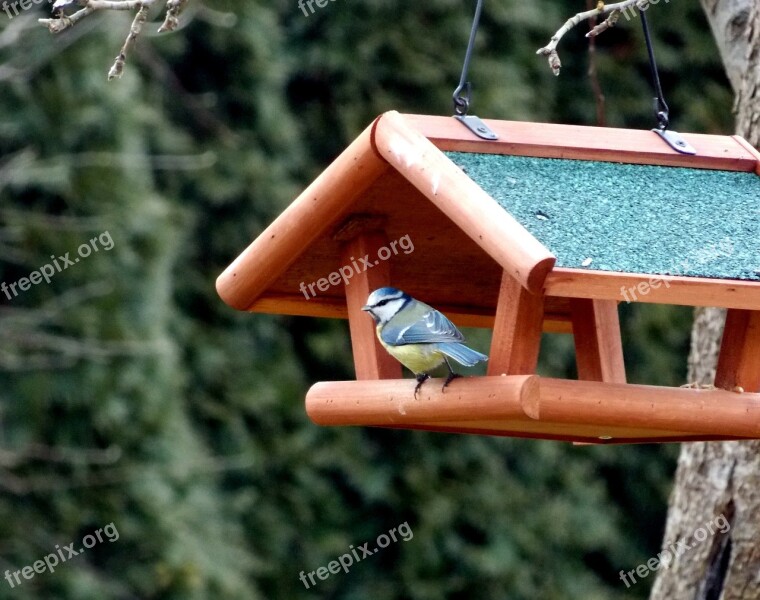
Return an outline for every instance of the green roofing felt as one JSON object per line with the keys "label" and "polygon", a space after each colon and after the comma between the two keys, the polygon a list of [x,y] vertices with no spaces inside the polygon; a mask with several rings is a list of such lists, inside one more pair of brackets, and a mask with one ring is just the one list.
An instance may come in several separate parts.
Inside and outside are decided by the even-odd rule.
{"label": "green roofing felt", "polygon": [[447,156],[557,256],[557,266],[632,273],[681,275],[731,279],[760,280],[760,176],[750,173],[487,154],[447,152]]}

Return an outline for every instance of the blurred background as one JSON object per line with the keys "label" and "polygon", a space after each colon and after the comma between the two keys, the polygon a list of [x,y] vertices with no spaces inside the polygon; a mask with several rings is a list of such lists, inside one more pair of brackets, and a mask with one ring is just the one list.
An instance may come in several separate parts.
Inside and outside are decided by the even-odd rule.
{"label": "blurred background", "polygon": [[[17,296],[0,294],[0,575],[18,570],[111,523],[120,535],[14,587],[0,579],[0,598],[359,599],[646,599],[653,575],[628,589],[618,577],[659,552],[677,446],[577,447],[562,443],[354,428],[321,428],[309,423],[302,404],[307,388],[316,381],[353,378],[348,328],[345,322],[237,313],[223,304],[214,290],[215,277],[374,117],[385,110],[449,115],[474,11],[474,0],[333,0],[307,18],[294,0],[191,2],[178,32],[156,36],[159,10],[129,56],[123,80],[108,82],[105,76],[128,31],[132,14],[95,14],[55,38],[35,21],[50,11],[47,2],[9,18],[0,11],[0,281],[10,284],[106,232],[114,242]],[[592,56],[580,25],[561,42],[562,75],[554,78],[544,58],[534,55],[569,16],[586,8],[580,0],[487,1],[471,70],[473,112],[481,117],[643,128],[654,126],[646,54],[639,20],[624,20],[599,38]],[[697,2],[662,2],[648,11],[675,130],[732,134],[732,96],[708,27]],[[674,386],[684,383],[692,311],[673,306],[621,306],[629,380]],[[311,571],[406,521],[414,534],[306,591],[298,573]],[[572,339],[560,335],[545,339],[540,372],[574,378]],[[467,330],[473,347],[488,351],[488,332]],[[588,72],[592,57],[606,102],[602,108]]]}

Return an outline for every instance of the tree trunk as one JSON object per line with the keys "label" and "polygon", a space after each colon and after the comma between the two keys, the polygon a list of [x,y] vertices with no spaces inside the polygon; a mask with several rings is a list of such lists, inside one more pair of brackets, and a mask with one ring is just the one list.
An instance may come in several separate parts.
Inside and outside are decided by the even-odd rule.
{"label": "tree trunk", "polygon": [[[683,444],[679,458],[675,487],[671,496],[663,549],[663,560],[669,553],[674,556],[668,568],[660,568],[649,600],[757,600],[760,596],[760,441],[743,442]],[[756,147],[760,145],[760,3],[756,0],[702,0],[736,97],[737,131]],[[689,363],[689,381],[712,383],[726,311],[711,309],[696,309]]]}

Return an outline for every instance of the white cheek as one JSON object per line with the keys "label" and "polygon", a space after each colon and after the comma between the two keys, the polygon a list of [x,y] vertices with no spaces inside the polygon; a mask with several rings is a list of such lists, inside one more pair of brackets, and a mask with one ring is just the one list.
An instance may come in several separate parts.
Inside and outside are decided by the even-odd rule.
{"label": "white cheek", "polygon": [[389,320],[396,316],[399,312],[403,304],[403,301],[397,300],[390,303],[383,307],[383,320]]}
{"label": "white cheek", "polygon": [[391,317],[392,315],[386,305],[382,307],[378,307],[374,309],[379,319],[383,322],[387,322]]}
{"label": "white cheek", "polygon": [[382,305],[375,306],[372,310],[377,316],[381,323],[385,323],[392,319],[400,310],[404,302],[402,299],[394,299]]}

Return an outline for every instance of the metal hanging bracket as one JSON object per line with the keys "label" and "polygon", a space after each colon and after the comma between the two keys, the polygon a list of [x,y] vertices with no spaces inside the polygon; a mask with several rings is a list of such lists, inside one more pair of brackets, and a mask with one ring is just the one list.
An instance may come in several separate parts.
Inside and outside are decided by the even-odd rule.
{"label": "metal hanging bracket", "polygon": [[696,150],[682,138],[679,133],[668,129],[669,123],[669,109],[665,101],[660,82],[659,75],[656,63],[646,15],[644,11],[646,9],[639,8],[639,14],[641,21],[648,53],[653,86],[657,95],[654,99],[654,107],[655,115],[659,126],[651,130],[659,135],[673,150],[683,154],[696,155]]}
{"label": "metal hanging bracket", "polygon": [[459,115],[457,114],[452,116],[462,123],[473,133],[479,137],[486,140],[498,140],[498,135],[493,132],[480,118],[474,115]]}
{"label": "metal hanging bracket", "polygon": [[656,133],[673,149],[680,153],[692,155],[696,155],[696,150],[682,138],[678,132],[666,129],[653,128],[652,131]]}
{"label": "metal hanging bracket", "polygon": [[497,140],[498,136],[480,119],[476,116],[467,114],[470,104],[471,85],[467,80],[467,75],[482,11],[483,0],[478,0],[465,58],[459,83],[452,96],[455,114],[452,116],[459,121],[474,134],[482,139],[489,140]]}

